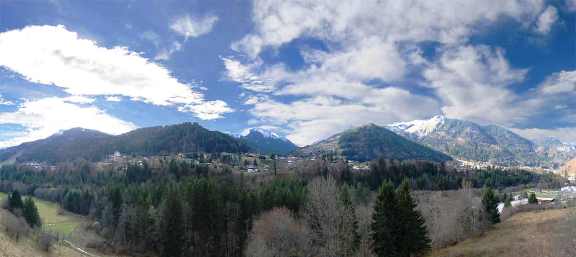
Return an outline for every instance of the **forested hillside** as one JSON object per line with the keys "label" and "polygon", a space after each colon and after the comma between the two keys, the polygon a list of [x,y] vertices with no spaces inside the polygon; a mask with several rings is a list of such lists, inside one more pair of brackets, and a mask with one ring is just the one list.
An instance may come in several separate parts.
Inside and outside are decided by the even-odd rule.
{"label": "forested hillside", "polygon": [[250,151],[247,143],[223,133],[206,129],[196,123],[184,123],[179,125],[162,126],[138,129],[118,136],[112,136],[95,131],[77,128],[65,131],[45,139],[27,143],[18,146],[0,150],[0,161],[14,159],[20,162],[32,161],[54,163],[78,160],[100,161],[116,151],[129,155],[157,155],[196,152],[217,153],[223,152],[238,153]]}

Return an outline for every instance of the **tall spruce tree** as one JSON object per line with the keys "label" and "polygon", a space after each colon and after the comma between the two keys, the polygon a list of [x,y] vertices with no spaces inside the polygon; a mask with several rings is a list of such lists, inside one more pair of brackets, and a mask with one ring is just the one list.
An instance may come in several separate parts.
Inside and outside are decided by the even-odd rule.
{"label": "tall spruce tree", "polygon": [[399,220],[398,221],[399,213],[398,208],[399,204],[395,192],[394,187],[391,182],[384,182],[381,186],[375,204],[371,229],[372,229],[373,247],[374,251],[378,257],[400,257],[399,244],[399,236],[402,231]]}
{"label": "tall spruce tree", "polygon": [[493,190],[489,187],[485,187],[482,194],[482,203],[485,211],[491,223],[495,224],[500,222],[500,216],[498,212],[497,205],[498,207],[498,200]]}
{"label": "tall spruce tree", "polygon": [[183,208],[178,193],[174,190],[170,191],[162,207],[160,221],[160,228],[161,254],[162,257],[178,257],[182,256],[184,248],[184,231],[185,233],[184,225]]}
{"label": "tall spruce tree", "polygon": [[20,194],[18,190],[14,190],[10,195],[8,201],[8,206],[9,210],[13,211],[16,209],[22,209],[23,207],[23,202]]}
{"label": "tall spruce tree", "polygon": [[397,190],[398,205],[400,214],[398,219],[401,221],[402,231],[400,235],[399,250],[400,256],[406,257],[415,256],[421,256],[427,252],[430,248],[431,241],[428,236],[428,232],[425,223],[425,221],[420,212],[416,208],[417,206],[410,193],[410,184],[408,180],[404,180],[403,182]]}
{"label": "tall spruce tree", "polygon": [[360,243],[360,236],[358,232],[359,227],[356,215],[356,211],[349,192],[348,185],[343,185],[340,191],[339,197],[339,201],[341,206],[339,216],[339,229],[338,233],[339,239],[339,256],[344,257],[352,256],[358,248]]}
{"label": "tall spruce tree", "polygon": [[528,203],[530,204],[534,204],[538,203],[538,201],[535,193],[533,192],[531,192],[528,198]]}
{"label": "tall spruce tree", "polygon": [[22,209],[22,214],[27,223],[32,227],[40,227],[42,223],[41,220],[38,210],[32,198],[28,197],[24,201]]}

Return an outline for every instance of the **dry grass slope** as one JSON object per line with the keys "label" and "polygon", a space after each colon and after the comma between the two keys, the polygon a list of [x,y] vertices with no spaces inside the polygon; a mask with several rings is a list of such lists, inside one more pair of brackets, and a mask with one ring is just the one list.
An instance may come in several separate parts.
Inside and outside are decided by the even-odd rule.
{"label": "dry grass slope", "polygon": [[[57,245],[48,253],[40,250],[34,241],[28,238],[23,238],[18,241],[16,241],[9,237],[4,233],[5,229],[0,223],[0,257],[79,257],[80,255],[72,250],[66,247]],[[0,219],[3,215],[7,215],[5,210],[0,210]]]}
{"label": "dry grass slope", "polygon": [[433,251],[430,257],[546,257],[572,257],[576,256],[576,242],[574,238],[576,234],[576,209],[558,209],[542,211],[536,211],[517,214],[479,237],[469,239],[450,247]]}

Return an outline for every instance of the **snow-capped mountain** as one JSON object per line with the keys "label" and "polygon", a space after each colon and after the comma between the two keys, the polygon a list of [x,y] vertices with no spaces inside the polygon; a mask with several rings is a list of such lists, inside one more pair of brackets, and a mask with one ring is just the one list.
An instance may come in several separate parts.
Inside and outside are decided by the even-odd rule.
{"label": "snow-capped mountain", "polygon": [[407,133],[414,135],[418,137],[423,137],[433,132],[437,127],[445,122],[446,117],[442,115],[437,115],[428,120],[417,120],[406,122],[400,122],[391,124],[387,126],[391,130],[396,132]]}
{"label": "snow-capped mountain", "polygon": [[248,143],[251,148],[258,152],[265,154],[280,154],[282,155],[287,154],[295,150],[297,146],[287,139],[270,130],[265,129],[261,128],[253,128],[243,132],[240,138],[244,140]]}
{"label": "snow-capped mountain", "polygon": [[269,138],[278,139],[287,140],[287,139],[279,135],[275,132],[271,130],[263,128],[259,128],[257,127],[255,128],[251,128],[243,131],[240,135],[243,137],[244,137],[250,134],[251,133],[258,133],[264,137]]}
{"label": "snow-capped mountain", "polygon": [[502,127],[493,125],[482,125],[469,121],[449,118],[442,116],[436,116],[426,120],[418,120],[407,122],[394,123],[387,126],[391,130],[412,140],[430,147],[454,157],[460,159],[488,162],[501,165],[523,165],[536,166],[549,165],[550,160],[547,157],[537,153],[537,147],[535,143],[518,135],[511,131]]}

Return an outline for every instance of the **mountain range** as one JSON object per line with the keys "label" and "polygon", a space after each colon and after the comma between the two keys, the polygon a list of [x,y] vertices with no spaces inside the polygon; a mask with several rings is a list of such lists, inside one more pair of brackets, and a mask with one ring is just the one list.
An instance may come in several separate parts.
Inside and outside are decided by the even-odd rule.
{"label": "mountain range", "polygon": [[398,135],[386,128],[373,124],[372,124],[348,130],[311,145],[302,148],[298,150],[298,154],[304,156],[317,156],[325,154],[333,154],[346,157],[348,160],[363,161],[369,161],[381,157],[388,159],[407,160],[425,160],[441,162],[451,160],[451,157],[442,153],[406,139]]}
{"label": "mountain range", "polygon": [[469,121],[448,118],[444,116],[436,116],[426,120],[419,120],[395,123],[386,126],[391,130],[413,141],[427,146],[459,159],[489,162],[500,165],[554,166],[556,167],[565,162],[575,155],[576,151],[570,151],[567,147],[562,151],[557,150],[562,143],[558,141],[545,145],[539,145],[502,127],[494,125],[482,125]]}
{"label": "mountain range", "polygon": [[372,124],[350,129],[313,144],[300,148],[288,140],[268,130],[257,128],[251,129],[239,136],[231,136],[221,132],[208,130],[196,123],[186,123],[137,129],[121,135],[113,136],[96,131],[78,128],[61,132],[48,138],[0,150],[0,162],[9,160],[22,162],[33,161],[52,163],[82,159],[93,161],[102,160],[116,151],[131,155],[156,155],[193,152],[205,152],[209,153],[226,152],[236,153],[251,152],[266,154],[313,156],[332,154],[345,157],[350,160],[367,161],[382,157],[390,159],[446,161],[452,158],[466,160],[487,162],[498,165],[521,165],[559,168],[568,161],[576,157],[576,146],[551,138],[536,143],[524,138],[505,128],[493,125],[482,125],[469,121],[448,118],[443,116],[435,116],[430,119],[395,123],[384,126]]}

